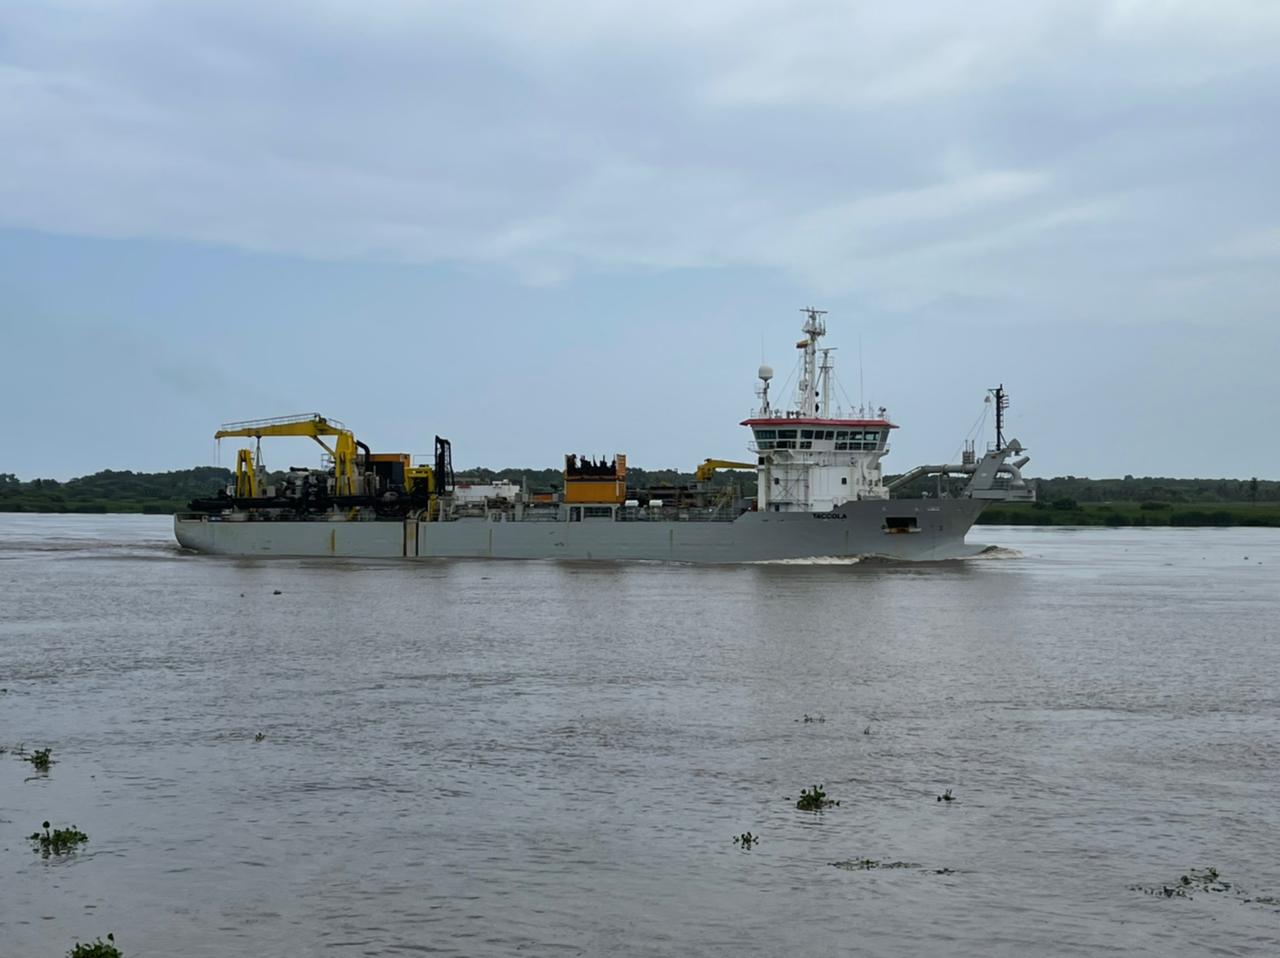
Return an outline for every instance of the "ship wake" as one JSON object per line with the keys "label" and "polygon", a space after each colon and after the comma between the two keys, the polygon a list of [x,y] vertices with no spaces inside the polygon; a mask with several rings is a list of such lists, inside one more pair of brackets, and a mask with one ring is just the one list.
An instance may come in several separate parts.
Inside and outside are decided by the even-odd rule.
{"label": "ship wake", "polygon": [[985,548],[970,558],[981,560],[993,560],[1016,559],[1024,558],[1024,553],[1016,549],[996,545],[992,545]]}
{"label": "ship wake", "polygon": [[871,554],[850,556],[820,556],[797,558],[788,558],[757,560],[749,561],[742,564],[751,565],[779,565],[812,566],[824,565],[837,566],[851,566],[873,561],[891,561],[889,557]]}
{"label": "ship wake", "polygon": [[844,566],[867,565],[902,565],[913,566],[932,563],[946,563],[970,560],[998,560],[1023,558],[1023,553],[1015,549],[993,545],[967,555],[941,556],[931,559],[912,559],[876,553],[869,553],[850,556],[821,556],[756,560],[743,563],[750,565],[789,566]]}

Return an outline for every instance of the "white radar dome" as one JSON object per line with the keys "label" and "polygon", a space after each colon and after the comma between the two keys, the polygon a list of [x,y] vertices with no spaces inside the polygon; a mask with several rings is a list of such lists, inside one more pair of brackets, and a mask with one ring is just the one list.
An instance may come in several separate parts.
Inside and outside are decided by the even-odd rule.
{"label": "white radar dome", "polygon": [[760,365],[758,372],[758,377],[762,380],[767,381],[771,380],[774,374],[772,367],[765,365]]}

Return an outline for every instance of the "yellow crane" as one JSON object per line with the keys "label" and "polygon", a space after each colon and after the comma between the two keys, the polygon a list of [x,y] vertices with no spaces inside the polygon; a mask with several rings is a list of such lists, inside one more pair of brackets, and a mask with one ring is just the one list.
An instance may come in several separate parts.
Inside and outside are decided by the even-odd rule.
{"label": "yellow crane", "polygon": [[[242,437],[260,439],[266,437],[310,437],[331,455],[334,462],[335,496],[355,495],[357,490],[356,456],[357,444],[353,432],[336,420],[329,420],[317,413],[303,415],[225,423],[215,434],[215,439]],[[256,495],[257,486],[254,474],[254,458],[250,450],[240,450],[237,460],[236,477],[237,496],[244,494]],[[332,446],[325,443],[320,437],[334,437]]]}
{"label": "yellow crane", "polygon": [[253,452],[248,449],[238,449],[235,477],[235,495],[239,498],[252,498],[257,496],[257,478],[254,463]]}
{"label": "yellow crane", "polygon": [[700,482],[705,482],[712,479],[716,471],[723,469],[745,469],[756,470],[758,464],[708,458],[698,466],[695,472],[695,481]]}

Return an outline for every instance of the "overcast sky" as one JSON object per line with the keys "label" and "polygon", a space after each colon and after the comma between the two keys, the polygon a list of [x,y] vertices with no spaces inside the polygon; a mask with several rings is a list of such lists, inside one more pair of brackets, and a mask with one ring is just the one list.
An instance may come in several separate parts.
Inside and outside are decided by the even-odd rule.
{"label": "overcast sky", "polygon": [[[627,452],[636,466],[690,468],[704,457],[741,457],[762,354],[787,380],[804,305],[824,306],[845,392],[887,406],[897,424],[890,471],[951,457],[981,412],[985,389],[1002,381],[1012,394],[1011,430],[1030,450],[1033,475],[1280,476],[1280,2],[1243,0],[891,3],[543,2],[8,2],[0,4],[0,472],[66,478],[104,468],[158,470],[214,462],[213,432],[221,421],[316,410],[349,423],[374,449],[428,452],[435,432],[452,438],[458,466],[556,466],[564,452]],[[267,452],[272,467],[315,459],[304,444]]]}

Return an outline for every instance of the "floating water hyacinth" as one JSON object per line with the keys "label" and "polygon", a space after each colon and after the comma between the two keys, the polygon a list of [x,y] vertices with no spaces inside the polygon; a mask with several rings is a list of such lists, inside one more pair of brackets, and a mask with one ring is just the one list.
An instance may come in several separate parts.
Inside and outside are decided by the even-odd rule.
{"label": "floating water hyacinth", "polygon": [[[23,746],[19,745],[13,751],[16,756],[31,763],[36,770],[43,772],[47,771],[54,762],[51,758],[52,748],[41,749],[28,753]],[[0,755],[6,750],[0,748]]]}
{"label": "floating water hyacinth", "polygon": [[899,861],[892,861],[886,862],[868,858],[829,862],[831,866],[850,871],[863,870],[867,871],[881,869],[918,869],[924,867],[918,863]]}
{"label": "floating water hyacinth", "polygon": [[1216,868],[1211,866],[1203,870],[1192,869],[1172,883],[1157,885],[1131,885],[1131,890],[1143,891],[1144,893],[1167,898],[1192,898],[1195,892],[1223,893],[1233,891],[1233,884],[1223,880]]}
{"label": "floating water hyacinth", "polygon": [[796,802],[796,807],[801,810],[819,811],[834,806],[839,806],[840,801],[828,799],[826,793],[821,785],[813,785],[811,791],[802,790],[800,799]]}
{"label": "floating water hyacinth", "polygon": [[87,943],[77,942],[67,954],[67,958],[122,958],[122,952],[115,946],[113,933],[108,933],[106,942],[99,938]]}
{"label": "floating water hyacinth", "polygon": [[43,832],[36,832],[28,837],[35,845],[35,849],[41,853],[42,857],[47,858],[53,855],[64,855],[73,851],[80,845],[88,842],[88,836],[74,825],[67,828],[51,829],[49,820],[42,823]]}

